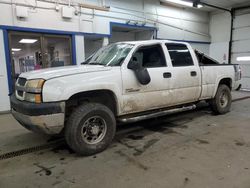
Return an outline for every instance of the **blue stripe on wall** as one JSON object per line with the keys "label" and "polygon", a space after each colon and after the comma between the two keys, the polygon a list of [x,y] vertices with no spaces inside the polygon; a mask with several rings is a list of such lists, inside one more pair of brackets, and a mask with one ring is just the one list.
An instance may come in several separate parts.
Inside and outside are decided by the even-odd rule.
{"label": "blue stripe on wall", "polygon": [[5,54],[6,62],[7,74],[8,82],[9,94],[12,94],[13,90],[13,88],[11,74],[12,70],[11,72],[11,63],[10,52],[9,47],[8,34],[7,30],[3,30],[4,42],[4,46]]}
{"label": "blue stripe on wall", "polygon": [[12,26],[0,25],[0,29],[7,30],[21,31],[26,32],[44,33],[50,34],[65,35],[78,35],[95,36],[106,37],[110,37],[110,35],[108,34],[91,33],[82,32],[66,31],[58,30],[48,29],[32,28],[24,27]]}

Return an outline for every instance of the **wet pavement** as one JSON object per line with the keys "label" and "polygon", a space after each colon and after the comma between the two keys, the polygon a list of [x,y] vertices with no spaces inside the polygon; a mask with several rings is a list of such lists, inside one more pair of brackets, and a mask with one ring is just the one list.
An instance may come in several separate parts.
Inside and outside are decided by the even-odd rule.
{"label": "wet pavement", "polygon": [[[250,112],[250,99],[240,100],[233,103],[231,112],[225,115],[216,116],[212,114],[209,108],[203,105],[196,110],[144,121],[132,124],[120,125],[115,138],[111,146],[105,151],[99,154],[88,157],[82,157],[78,156],[62,141],[50,147],[33,150],[28,150],[24,153],[0,161],[0,187],[56,187],[60,188],[69,187],[165,187],[175,188],[179,187],[202,188],[207,187],[211,188],[224,187],[228,188],[232,187],[246,188],[250,187]],[[39,146],[49,145],[57,142],[59,138],[53,138],[46,136],[37,135],[26,130],[19,125],[9,114],[0,115],[0,124],[2,128],[0,131],[0,155],[11,152],[26,149],[30,149]],[[245,95],[236,93],[235,96],[245,97]]]}

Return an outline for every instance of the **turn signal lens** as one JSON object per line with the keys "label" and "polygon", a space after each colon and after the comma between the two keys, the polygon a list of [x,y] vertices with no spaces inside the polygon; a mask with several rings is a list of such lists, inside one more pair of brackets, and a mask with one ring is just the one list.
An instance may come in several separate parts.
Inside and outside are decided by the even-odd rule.
{"label": "turn signal lens", "polygon": [[35,103],[41,103],[42,101],[42,99],[41,94],[35,94]]}
{"label": "turn signal lens", "polygon": [[26,93],[25,94],[25,100],[30,102],[37,103],[41,103],[42,102],[42,98],[41,94]]}

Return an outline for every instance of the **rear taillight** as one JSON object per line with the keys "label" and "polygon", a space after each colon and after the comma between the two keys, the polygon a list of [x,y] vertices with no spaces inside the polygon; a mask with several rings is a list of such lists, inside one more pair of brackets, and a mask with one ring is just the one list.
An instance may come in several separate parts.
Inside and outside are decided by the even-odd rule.
{"label": "rear taillight", "polygon": [[239,77],[240,81],[242,77],[242,71],[240,66],[239,65],[239,69],[240,79]]}
{"label": "rear taillight", "polygon": [[234,65],[235,73],[235,81],[241,80],[242,76],[242,73],[240,65]]}

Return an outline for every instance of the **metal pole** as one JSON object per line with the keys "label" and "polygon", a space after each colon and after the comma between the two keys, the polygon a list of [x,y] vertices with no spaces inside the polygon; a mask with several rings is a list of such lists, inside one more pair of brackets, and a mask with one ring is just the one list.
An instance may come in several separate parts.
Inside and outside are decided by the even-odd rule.
{"label": "metal pole", "polygon": [[231,13],[231,22],[230,37],[229,46],[228,63],[231,64],[232,62],[232,50],[233,36],[234,21],[235,11],[235,9],[232,9],[230,13]]}

